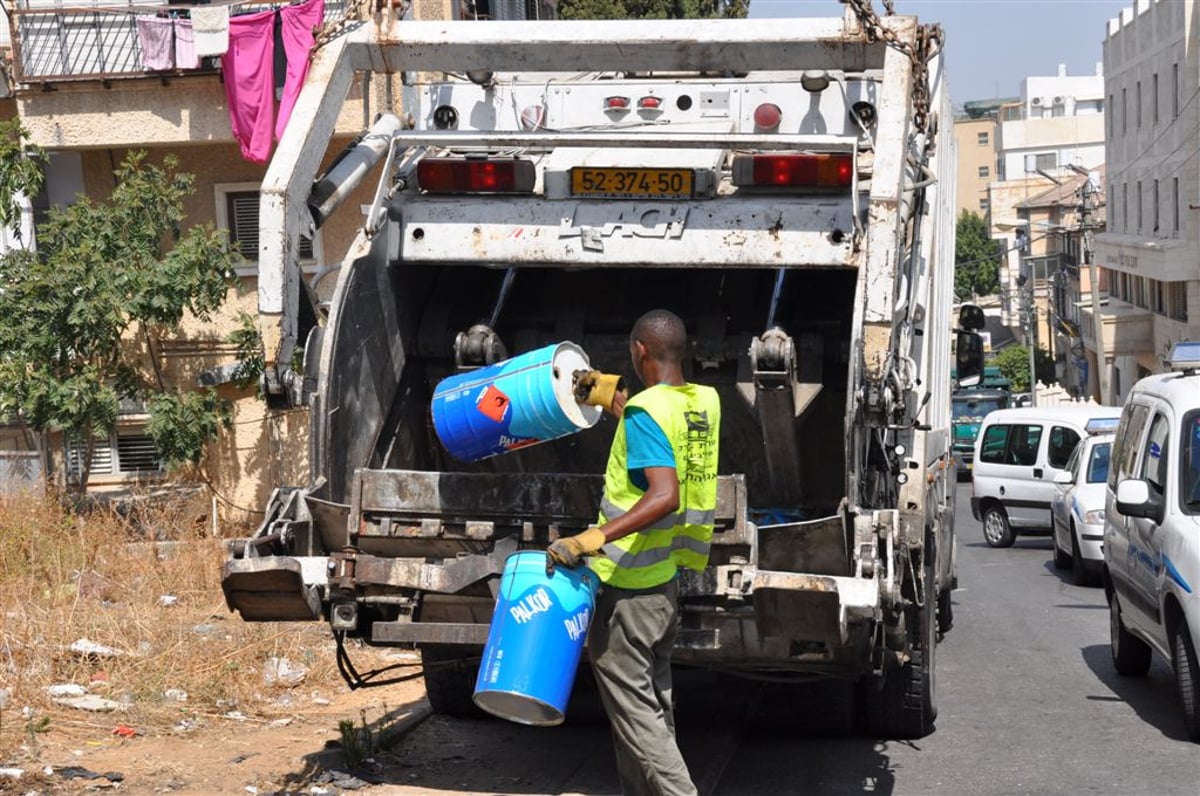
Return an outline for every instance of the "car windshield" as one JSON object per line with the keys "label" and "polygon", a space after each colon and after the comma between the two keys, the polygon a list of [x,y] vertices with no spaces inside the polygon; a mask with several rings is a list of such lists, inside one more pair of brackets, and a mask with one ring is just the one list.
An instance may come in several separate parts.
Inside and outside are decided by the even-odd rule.
{"label": "car windshield", "polygon": [[957,399],[952,402],[952,418],[957,421],[981,420],[985,415],[1001,408],[999,399],[980,399]]}
{"label": "car windshield", "polygon": [[1102,483],[1107,480],[1111,449],[1111,443],[1105,443],[1095,444],[1092,450],[1087,469],[1087,483]]}

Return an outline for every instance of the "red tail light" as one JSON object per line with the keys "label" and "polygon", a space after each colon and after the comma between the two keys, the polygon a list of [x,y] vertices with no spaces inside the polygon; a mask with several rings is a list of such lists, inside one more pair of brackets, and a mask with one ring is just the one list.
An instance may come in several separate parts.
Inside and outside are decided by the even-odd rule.
{"label": "red tail light", "polygon": [[501,160],[439,158],[419,161],[417,169],[417,181],[420,189],[432,193],[472,193],[477,194],[500,193],[532,193],[535,182],[535,169],[532,161],[511,159]]}
{"label": "red tail light", "polygon": [[662,104],[662,100],[660,97],[652,96],[643,96],[638,101],[638,107],[641,109],[660,109]]}
{"label": "red tail light", "polygon": [[630,107],[630,101],[629,97],[621,96],[610,96],[605,99],[605,110],[626,109]]}
{"label": "red tail light", "polygon": [[734,159],[732,176],[734,184],[740,186],[775,187],[821,187],[836,188],[849,187],[852,183],[854,169],[853,156],[848,154],[788,154],[740,156]]}

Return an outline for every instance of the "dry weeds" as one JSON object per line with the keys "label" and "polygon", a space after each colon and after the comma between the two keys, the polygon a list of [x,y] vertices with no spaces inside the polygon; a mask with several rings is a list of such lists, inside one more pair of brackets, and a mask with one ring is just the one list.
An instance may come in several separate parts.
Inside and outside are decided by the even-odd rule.
{"label": "dry weeds", "polygon": [[[103,507],[77,515],[52,499],[0,498],[0,761],[10,762],[36,755],[40,735],[48,731],[81,738],[106,737],[123,725],[141,734],[164,733],[237,711],[251,719],[281,712],[287,704],[285,684],[268,685],[263,670],[271,659],[284,658],[308,671],[304,683],[296,688],[309,699],[314,688],[340,686],[328,625],[321,623],[246,623],[227,609],[220,587],[220,568],[225,555],[224,540],[208,537],[205,523],[188,520],[197,513],[180,499],[140,510],[134,518]],[[73,684],[119,704],[119,710],[103,713],[63,707],[47,690],[50,685]],[[114,654],[79,652],[70,648],[81,640],[113,650]]]}

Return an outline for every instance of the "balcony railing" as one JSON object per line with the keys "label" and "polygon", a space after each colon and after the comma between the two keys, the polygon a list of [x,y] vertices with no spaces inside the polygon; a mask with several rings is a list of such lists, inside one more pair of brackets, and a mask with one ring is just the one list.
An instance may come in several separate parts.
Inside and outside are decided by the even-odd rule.
{"label": "balcony railing", "polygon": [[[102,80],[214,72],[219,66],[219,58],[201,58],[199,68],[160,70],[146,70],[137,32],[136,18],[141,15],[185,15],[194,6],[129,3],[125,6],[67,7],[42,7],[40,0],[18,0],[16,7],[9,9],[9,22],[13,52],[14,80],[18,85],[83,80]],[[345,19],[347,0],[325,0],[325,23],[329,24]],[[248,2],[231,5],[231,14],[249,13],[279,6],[268,2]]]}

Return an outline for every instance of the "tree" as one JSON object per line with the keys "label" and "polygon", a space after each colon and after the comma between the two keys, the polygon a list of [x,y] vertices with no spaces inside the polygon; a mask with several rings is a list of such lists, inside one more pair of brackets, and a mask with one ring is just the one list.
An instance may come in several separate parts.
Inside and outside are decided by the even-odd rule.
{"label": "tree", "polygon": [[993,295],[999,290],[999,255],[996,242],[990,238],[987,224],[981,216],[964,208],[956,222],[955,281],[955,292],[959,299],[966,299],[974,295]]}
{"label": "tree", "polygon": [[[1029,349],[1025,346],[1010,344],[997,353],[992,363],[1000,369],[1002,375],[1011,380],[1013,392],[1030,392],[1029,365]],[[1056,381],[1055,363],[1047,351],[1039,346],[1035,352],[1037,378],[1040,383],[1049,384]]]}
{"label": "tree", "polygon": [[47,159],[44,150],[27,142],[28,135],[17,118],[0,122],[0,229],[13,231],[16,236],[20,237],[21,206],[17,198],[22,195],[27,197],[36,195],[40,190],[44,180],[43,166]]}
{"label": "tree", "polygon": [[235,255],[212,225],[195,226],[180,232],[185,217],[183,202],[193,191],[193,176],[179,172],[173,156],[156,165],[148,164],[144,153],[131,153],[116,170],[117,185],[109,201],[101,203],[82,197],[68,208],[52,210],[48,221],[38,227],[38,252],[13,251],[0,262],[0,412],[19,413],[37,430],[59,429],[83,448],[79,488],[85,491],[97,437],[114,431],[122,398],[146,400],[151,417],[149,429],[161,458],[170,465],[199,460],[203,446],[229,418],[228,409],[214,394],[186,395],[166,386],[153,354],[156,341],[179,324],[187,312],[204,320],[223,303],[234,276]]}
{"label": "tree", "polygon": [[560,0],[557,13],[560,19],[684,19],[707,18],[743,18],[747,17],[750,0]]}

